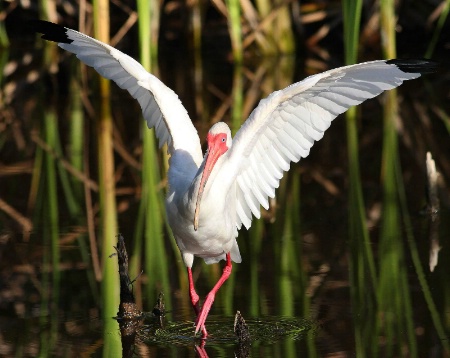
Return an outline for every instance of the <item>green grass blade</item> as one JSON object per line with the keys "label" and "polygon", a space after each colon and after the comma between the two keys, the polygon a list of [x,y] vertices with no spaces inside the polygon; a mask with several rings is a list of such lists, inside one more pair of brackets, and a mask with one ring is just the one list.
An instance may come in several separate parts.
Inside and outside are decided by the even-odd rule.
{"label": "green grass blade", "polygon": [[437,42],[444,26],[448,17],[448,16],[450,9],[450,0],[445,0],[443,8],[438,20],[435,30],[434,30],[432,38],[425,53],[425,58],[432,58]]}
{"label": "green grass blade", "polygon": [[352,64],[356,62],[358,57],[358,45],[359,39],[360,27],[362,4],[362,0],[343,0],[342,4],[343,12],[343,18],[345,45],[345,60],[346,64]]}
{"label": "green grass blade", "polygon": [[[5,48],[9,47],[9,40],[5,25],[5,22],[3,18],[1,22],[0,20],[0,48],[4,49]],[[0,5],[0,13],[4,12],[6,7],[11,6],[9,2],[1,2]]]}
{"label": "green grass blade", "polygon": [[[57,307],[59,301],[60,283],[61,279],[60,270],[59,224],[57,184],[56,165],[53,156],[49,153],[45,153],[45,188],[46,196],[44,214],[44,221],[47,233],[46,235],[50,250],[50,258],[47,262],[51,268],[51,283],[47,292],[51,292],[48,303],[49,311],[45,320],[47,320],[47,330],[49,328],[46,345],[50,350],[55,344],[57,339],[58,331],[57,322],[58,316],[50,313]],[[56,114],[51,109],[44,115],[44,125],[45,141],[51,146],[55,145],[58,137],[57,120]]]}
{"label": "green grass blade", "polygon": [[[380,268],[378,298],[379,306],[379,318],[378,323],[379,333],[384,335],[386,341],[385,354],[389,356],[400,354],[401,350],[407,347],[407,354],[411,357],[416,357],[418,353],[413,324],[411,317],[413,316],[410,292],[407,283],[408,272],[406,267],[402,240],[401,221],[398,197],[398,189],[397,182],[402,179],[397,177],[397,173],[400,173],[398,155],[398,141],[396,127],[398,112],[397,90],[392,90],[385,93],[383,138],[381,179],[383,187],[383,203],[382,222],[380,242]],[[383,41],[382,46],[385,58],[396,58],[396,24],[395,3],[391,0],[380,0],[380,22]]]}
{"label": "green grass blade", "polygon": [[[145,264],[145,271],[149,279],[147,287],[148,296],[152,301],[156,298],[160,291],[170,293],[169,274],[167,259],[168,256],[165,251],[164,222],[164,214],[163,193],[157,188],[161,180],[159,165],[157,148],[154,131],[147,128],[145,121],[142,121],[143,140],[142,175],[142,205],[144,205],[144,215],[145,251],[146,255]],[[150,2],[141,0],[138,1],[139,23],[139,39],[141,64],[148,70],[155,72],[157,55],[157,36],[155,32],[150,32],[151,29],[157,28],[156,19],[159,18],[159,8],[156,2]],[[165,299],[167,307],[171,307],[171,295],[166,294]]]}
{"label": "green grass blade", "polygon": [[[349,208],[350,266],[350,289],[352,304],[355,310],[353,317],[355,337],[355,349],[358,356],[366,356],[377,343],[374,339],[372,326],[366,324],[375,314],[376,299],[374,293],[376,289],[376,278],[375,261],[371,249],[370,239],[366,223],[366,215],[361,180],[359,160],[359,150],[357,126],[357,109],[353,106],[346,114],[347,143],[349,167]],[[361,0],[345,0],[341,3],[343,8],[345,56],[346,64],[353,64],[357,62],[358,56],[358,49],[362,4]]]}
{"label": "green grass blade", "polygon": [[[70,119],[69,142],[69,155],[68,155],[70,163],[73,167],[83,173],[83,155],[85,143],[84,126],[85,125],[84,116],[81,98],[81,90],[76,79],[72,77],[70,86],[71,92]],[[77,179],[72,177],[71,184],[76,198],[81,201],[84,196],[83,185]]]}
{"label": "green grass blade", "polygon": [[[114,246],[116,245],[117,225],[116,195],[114,169],[113,136],[113,126],[110,103],[110,82],[104,78],[99,77],[99,89],[100,107],[97,122],[99,177],[99,189],[101,222],[100,226],[102,242],[102,314],[104,326],[103,333],[104,342],[103,357],[113,356],[121,351],[121,343],[119,338],[117,321],[112,318],[116,315],[119,304],[119,280],[117,259],[109,256],[114,252]],[[109,43],[109,2],[105,0],[93,0],[94,29],[95,37],[101,41]]]}
{"label": "green grass blade", "polygon": [[226,5],[229,13],[228,22],[229,25],[232,48],[233,59],[236,64],[241,64],[243,59],[242,35],[241,20],[240,18],[241,14],[241,9],[239,0],[226,0]]}

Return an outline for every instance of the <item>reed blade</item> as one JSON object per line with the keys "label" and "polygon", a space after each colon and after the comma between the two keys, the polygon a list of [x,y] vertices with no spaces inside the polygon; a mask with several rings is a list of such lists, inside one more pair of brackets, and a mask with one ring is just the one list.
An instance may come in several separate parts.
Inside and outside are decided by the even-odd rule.
{"label": "reed blade", "polygon": [[[346,112],[347,143],[349,167],[349,226],[350,248],[350,290],[352,302],[354,309],[353,320],[355,328],[355,349],[358,356],[364,356],[370,353],[376,343],[371,326],[367,324],[368,320],[373,320],[376,304],[374,292],[376,291],[376,279],[375,262],[371,248],[370,239],[366,223],[365,205],[362,188],[359,160],[359,152],[357,119],[357,109],[354,107]],[[345,0],[341,3],[343,8],[344,28],[345,60],[347,65],[356,63],[358,59],[358,48],[362,5],[362,1]]]}
{"label": "reed blade", "polygon": [[[118,335],[113,333],[118,330],[118,322],[112,319],[116,314],[119,304],[119,281],[117,260],[110,257],[116,244],[117,225],[116,197],[114,167],[113,138],[113,126],[110,103],[110,82],[104,78],[99,77],[99,93],[100,103],[97,124],[99,179],[100,212],[101,218],[100,228],[102,244],[102,307],[104,348],[103,357],[111,356],[120,351],[121,343]],[[93,0],[94,29],[95,37],[103,42],[108,43],[110,30],[109,21],[109,2],[105,0]]]}
{"label": "reed blade", "polygon": [[[154,131],[147,128],[145,121],[142,121],[143,152],[142,161],[142,193],[141,202],[144,219],[144,230],[145,272],[148,278],[147,289],[147,296],[151,299],[152,305],[154,299],[161,291],[170,293],[169,270],[169,264],[167,258],[171,256],[166,253],[164,230],[164,192],[159,188],[161,180],[160,163]],[[157,72],[157,63],[159,16],[159,4],[155,1],[138,0],[139,23],[139,34],[140,62],[147,70],[153,73]],[[171,295],[165,294],[166,306],[171,306]],[[139,249],[135,245],[136,251],[133,255],[139,255]]]}
{"label": "reed blade", "polygon": [[[418,353],[417,348],[417,343],[414,331],[412,305],[410,292],[407,284],[408,278],[408,273],[406,268],[402,238],[402,224],[398,196],[398,181],[402,180],[400,166],[396,125],[399,113],[397,95],[397,90],[391,90],[384,94],[385,101],[383,109],[384,120],[382,158],[381,181],[383,188],[383,199],[382,222],[379,250],[379,267],[378,309],[379,313],[378,326],[378,335],[384,337],[385,341],[384,354],[390,356],[400,354],[405,348],[409,356],[416,357]],[[380,0],[380,29],[383,40],[382,47],[385,58],[396,58],[396,24],[395,3],[391,0]]]}

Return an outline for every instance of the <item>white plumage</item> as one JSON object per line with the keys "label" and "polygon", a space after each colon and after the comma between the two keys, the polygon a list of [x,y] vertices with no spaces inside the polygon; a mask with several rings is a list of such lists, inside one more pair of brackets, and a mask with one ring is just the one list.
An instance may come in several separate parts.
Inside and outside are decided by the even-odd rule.
{"label": "white plumage", "polygon": [[[242,225],[249,229],[253,216],[260,218],[260,206],[269,209],[268,197],[273,198],[284,171],[289,170],[290,164],[307,156],[314,142],[321,139],[334,118],[350,107],[400,85],[403,81],[419,77],[422,70],[427,71],[432,64],[423,60],[401,61],[374,61],[338,68],[314,75],[273,93],[259,103],[232,140],[227,124],[219,123],[213,126],[208,135],[209,152],[203,157],[197,132],[177,95],[154,76],[146,71],[137,61],[110,46],[78,32],[53,24],[40,21],[36,23],[37,31],[43,33],[43,38],[58,42],[60,47],[75,54],[83,62],[130,93],[139,103],[149,128],[155,127],[160,147],[167,142],[170,156],[169,185],[166,206],[169,221],[189,274],[192,302],[198,315],[196,332],[201,328],[205,336],[204,322],[214,299],[215,293],[231,271],[231,261],[240,262],[241,258],[236,240],[238,232]],[[191,267],[195,256],[201,257],[208,263],[214,263],[227,258],[227,262],[222,279],[208,296],[200,313],[198,307],[198,297],[193,289]]]}

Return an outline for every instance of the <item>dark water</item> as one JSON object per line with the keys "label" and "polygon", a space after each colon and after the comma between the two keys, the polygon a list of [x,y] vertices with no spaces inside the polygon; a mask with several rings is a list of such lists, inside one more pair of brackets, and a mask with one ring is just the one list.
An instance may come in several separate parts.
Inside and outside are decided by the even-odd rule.
{"label": "dark water", "polygon": [[[207,322],[211,336],[204,345],[193,337],[193,312],[189,302],[186,276],[178,254],[165,231],[165,244],[160,253],[168,264],[164,273],[147,272],[142,262],[137,271],[144,270],[134,284],[138,306],[150,313],[161,290],[166,300],[165,329],[159,329],[150,315],[138,328],[133,353],[137,356],[195,356],[228,357],[241,352],[233,331],[234,314],[240,310],[249,327],[251,343],[247,348],[251,356],[294,357],[400,356],[448,357],[450,324],[449,248],[450,220],[450,176],[449,71],[444,68],[441,72],[403,85],[399,91],[398,148],[387,154],[382,150],[385,139],[382,119],[383,99],[366,102],[359,111],[359,153],[364,204],[362,230],[358,229],[358,219],[351,189],[356,185],[349,176],[345,119],[338,118],[306,159],[293,166],[283,180],[271,209],[248,231],[242,229],[238,240],[244,262],[234,265],[232,275],[219,292]],[[49,109],[56,114],[65,160],[70,136],[69,120],[71,100],[77,92],[68,85],[67,78],[75,63],[65,62],[57,81],[46,74],[46,68],[21,66],[4,79],[0,126],[0,199],[0,356],[122,356],[118,321],[102,318],[103,293],[94,272],[88,232],[86,201],[82,186],[78,197],[79,215],[71,214],[60,173],[56,183],[50,183],[48,173],[37,176],[38,161],[46,161],[45,150],[40,154],[32,133],[42,136]],[[185,68],[179,55],[162,60],[160,77],[181,96],[203,137],[209,126],[209,119],[221,113],[221,105],[230,95],[236,78],[244,78],[244,118],[257,99],[315,72],[312,54],[303,59],[256,59],[237,75],[225,59],[205,58],[202,67]],[[113,87],[113,108],[116,127],[116,153],[119,231],[123,234],[131,258],[136,253],[145,262],[147,255],[133,249],[138,236],[137,221],[141,188],[139,171],[119,152],[121,147],[139,163],[141,148],[139,110],[135,102]],[[441,176],[438,193],[441,208],[435,218],[426,211],[428,201],[425,160],[427,150],[431,152]],[[205,296],[221,273],[220,265],[208,266],[197,260],[193,270],[199,295]],[[90,136],[84,150],[89,149],[88,164],[91,179],[97,179],[94,120],[87,119],[82,131]],[[57,187],[58,223],[51,222],[48,195],[51,184]],[[12,51],[5,64],[22,59],[26,52],[38,59],[42,54],[30,45],[19,53]],[[99,238],[98,192],[92,191],[91,207],[95,230]],[[386,177],[386,155],[398,158],[397,176]],[[93,85],[86,94],[95,108],[97,99]],[[202,87],[195,86],[194,74],[203,78]],[[396,183],[394,193],[388,192],[389,182]],[[56,242],[60,257],[53,257]],[[230,121],[229,111],[225,111],[224,120]],[[27,81],[33,70],[36,80]],[[328,67],[327,61],[319,61],[320,66]],[[52,157],[56,165],[62,159]]]}

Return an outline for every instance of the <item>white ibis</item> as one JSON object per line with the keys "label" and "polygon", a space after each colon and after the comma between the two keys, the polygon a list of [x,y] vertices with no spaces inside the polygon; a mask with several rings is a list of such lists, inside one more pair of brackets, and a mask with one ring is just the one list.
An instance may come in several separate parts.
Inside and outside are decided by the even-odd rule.
{"label": "white ibis", "polygon": [[[268,210],[268,197],[273,198],[284,171],[289,170],[290,162],[297,162],[308,154],[315,141],[320,140],[333,119],[351,107],[400,85],[403,81],[418,78],[420,73],[433,71],[434,63],[426,60],[379,60],[342,67],[314,75],[273,93],[261,101],[232,139],[229,127],[223,122],[214,124],[207,134],[208,149],[204,157],[197,132],[177,95],[131,57],[108,45],[76,31],[49,22],[35,21],[34,26],[44,39],[57,42],[60,47],[75,54],[83,62],[130,93],[139,103],[148,126],[155,128],[160,147],[167,142],[170,157],[170,165],[168,175],[169,184],[166,202],[167,217],[188,272],[190,299],[197,315],[195,333],[199,331],[206,337],[205,321],[218,290],[231,274],[232,262],[241,263],[241,257],[236,239],[242,224],[248,229],[251,225],[252,215],[259,218],[261,205]],[[191,269],[195,256],[202,258],[208,264],[226,260],[222,276],[207,296],[201,309],[193,281]]]}

